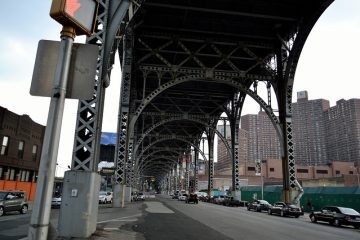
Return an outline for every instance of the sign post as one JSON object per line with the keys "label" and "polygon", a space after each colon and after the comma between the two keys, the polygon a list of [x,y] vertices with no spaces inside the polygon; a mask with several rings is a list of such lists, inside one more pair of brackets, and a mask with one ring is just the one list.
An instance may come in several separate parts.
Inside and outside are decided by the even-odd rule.
{"label": "sign post", "polygon": [[[33,240],[47,240],[50,221],[51,202],[59,144],[66,92],[71,55],[72,46],[76,35],[86,34],[91,35],[94,27],[98,3],[93,0],[53,0],[50,15],[57,21],[63,25],[61,33],[61,39],[57,64],[54,79],[48,116],[38,175],[37,189],[31,217],[28,235],[28,239]],[[93,9],[93,15],[90,14],[89,9]]]}

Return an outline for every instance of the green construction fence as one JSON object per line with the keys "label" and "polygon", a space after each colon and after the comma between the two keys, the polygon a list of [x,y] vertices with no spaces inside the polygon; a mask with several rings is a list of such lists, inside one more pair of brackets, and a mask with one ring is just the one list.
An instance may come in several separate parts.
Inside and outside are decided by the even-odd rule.
{"label": "green construction fence", "polygon": [[[329,205],[336,206],[340,206],[345,207],[352,208],[360,212],[360,187],[337,187],[326,186],[322,187],[304,187],[304,193],[300,201],[300,205],[308,212],[312,209],[317,210]],[[267,200],[271,204],[278,201],[282,201],[282,186],[264,186],[263,191],[263,199]],[[241,188],[241,201],[250,201],[254,199],[261,199],[262,195],[261,186],[245,186]]]}

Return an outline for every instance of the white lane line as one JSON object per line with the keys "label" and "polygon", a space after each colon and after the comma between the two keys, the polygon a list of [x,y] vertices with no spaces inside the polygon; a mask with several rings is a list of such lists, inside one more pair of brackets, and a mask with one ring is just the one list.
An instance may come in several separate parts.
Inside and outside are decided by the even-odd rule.
{"label": "white lane line", "polygon": [[144,210],[150,213],[163,213],[170,214],[175,213],[170,209],[168,208],[160,202],[146,202],[147,208]]}
{"label": "white lane line", "polygon": [[[124,220],[128,218],[139,217],[142,215],[140,214],[135,214],[137,215],[128,216],[119,218],[111,219],[103,221],[102,221],[97,222],[97,224],[110,222],[117,221],[131,221],[129,220]],[[134,219],[131,219],[132,222]]]}

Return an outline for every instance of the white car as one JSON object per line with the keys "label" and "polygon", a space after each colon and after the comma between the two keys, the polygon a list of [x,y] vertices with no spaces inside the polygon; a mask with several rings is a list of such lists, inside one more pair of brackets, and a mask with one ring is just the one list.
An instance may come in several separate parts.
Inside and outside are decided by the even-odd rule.
{"label": "white car", "polygon": [[177,198],[179,199],[177,200],[182,201],[186,201],[188,195],[187,194],[183,194]]}
{"label": "white car", "polygon": [[111,203],[113,199],[113,195],[112,192],[106,192],[100,191],[99,194],[99,201],[100,205],[102,203],[106,204],[104,203]]}
{"label": "white car", "polygon": [[59,197],[54,197],[52,198],[51,207],[54,208],[60,208],[62,199],[61,200],[61,196],[57,196]]}

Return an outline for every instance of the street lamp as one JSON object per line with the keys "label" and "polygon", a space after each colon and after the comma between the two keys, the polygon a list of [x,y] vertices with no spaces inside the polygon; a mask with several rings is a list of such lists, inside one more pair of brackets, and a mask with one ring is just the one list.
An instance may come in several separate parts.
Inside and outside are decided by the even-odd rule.
{"label": "street lamp", "polygon": [[357,177],[357,186],[360,187],[360,185],[359,172],[358,167],[352,166],[351,165],[351,169],[355,169]]}

